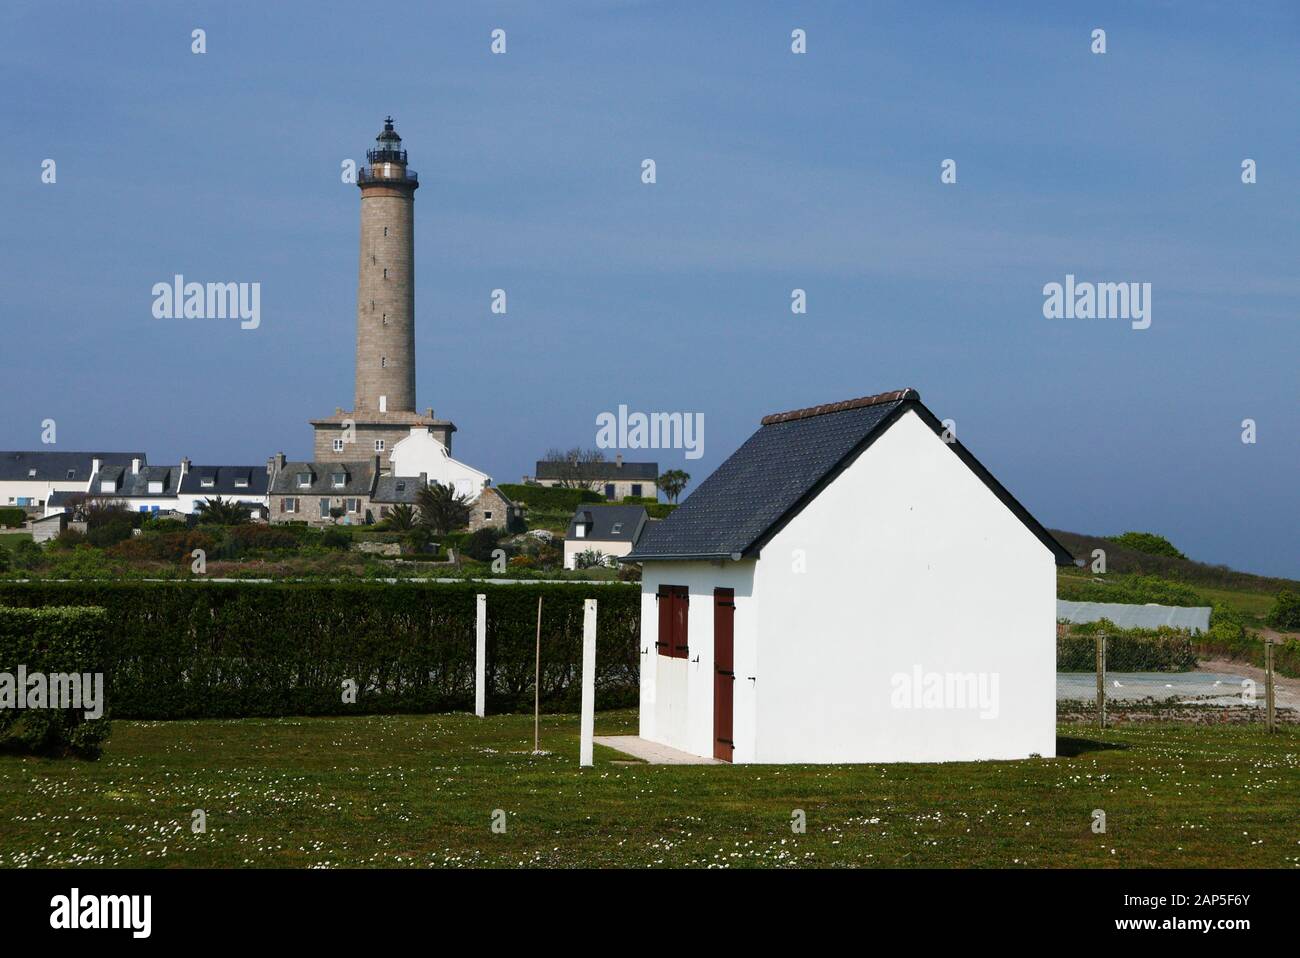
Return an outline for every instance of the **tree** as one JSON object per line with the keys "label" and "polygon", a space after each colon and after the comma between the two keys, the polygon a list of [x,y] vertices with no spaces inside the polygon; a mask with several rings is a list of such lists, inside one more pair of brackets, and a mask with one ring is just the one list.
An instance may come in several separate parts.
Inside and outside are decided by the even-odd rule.
{"label": "tree", "polygon": [[1109,537],[1111,541],[1123,547],[1149,555],[1181,559],[1186,559],[1186,556],[1164,537],[1154,533],[1134,531],[1128,531],[1120,535]]}
{"label": "tree", "polygon": [[418,522],[418,517],[413,507],[405,503],[399,503],[392,508],[387,516],[389,528],[395,531],[406,532],[414,528]]}
{"label": "tree", "polygon": [[451,486],[433,482],[419,490],[417,501],[421,524],[427,527],[435,534],[444,534],[449,533],[468,524],[470,512],[470,503],[466,497],[457,496]]}
{"label": "tree", "polygon": [[661,473],[655,484],[668,498],[670,503],[676,503],[678,497],[690,480],[690,475],[682,470],[678,469],[672,469]]}
{"label": "tree", "polygon": [[605,454],[598,449],[583,449],[575,447],[567,451],[562,451],[557,448],[549,449],[542,462],[556,464],[556,479],[558,487],[596,491],[600,491],[601,479],[591,477],[592,467],[605,461]]}
{"label": "tree", "polygon": [[251,507],[246,503],[236,500],[227,500],[219,496],[214,499],[209,498],[195,505],[195,513],[201,522],[219,525],[239,525],[249,521],[251,514]]}
{"label": "tree", "polygon": [[1267,618],[1267,623],[1274,628],[1282,630],[1293,630],[1300,629],[1300,596],[1284,588],[1277,595],[1274,605]]}

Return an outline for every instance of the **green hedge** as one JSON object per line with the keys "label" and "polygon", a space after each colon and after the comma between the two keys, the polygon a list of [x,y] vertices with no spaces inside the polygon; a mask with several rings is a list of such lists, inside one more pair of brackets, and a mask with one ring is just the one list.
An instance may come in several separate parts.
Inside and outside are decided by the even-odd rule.
{"label": "green hedge", "polygon": [[[105,636],[108,621],[104,608],[69,608],[53,606],[42,608],[0,608],[0,739],[0,750],[57,755],[97,756],[110,731],[106,699],[110,697]],[[51,677],[77,675],[101,676],[97,706],[103,711],[99,718],[85,718],[92,704],[84,699],[77,708],[54,708]],[[31,680],[39,675],[46,689],[45,707],[17,709],[13,697],[21,695],[29,702],[28,694],[34,687]],[[21,688],[16,684],[20,666],[29,679]],[[94,687],[82,687],[88,695]]]}
{"label": "green hedge", "polygon": [[25,526],[26,518],[26,512],[23,508],[17,507],[0,507],[0,527],[13,527],[17,528]]}
{"label": "green hedge", "polygon": [[583,489],[571,489],[528,484],[502,484],[497,487],[516,504],[522,504],[537,510],[562,510],[575,511],[580,504],[590,502],[605,502],[604,497],[594,491]]}
{"label": "green hedge", "polygon": [[[95,605],[105,608],[113,625],[108,639],[109,687],[116,717],[148,719],[446,711],[471,709],[474,696],[475,594],[488,595],[488,707],[496,712],[532,709],[536,610],[539,596],[543,598],[541,700],[547,711],[575,711],[580,699],[583,599],[598,598],[597,703],[599,708],[628,707],[638,699],[640,589],[633,585],[537,584],[492,586],[479,583],[357,584],[329,583],[262,584],[258,583],[0,582],[0,605],[27,606]],[[344,704],[341,689],[348,678],[359,684],[356,704]]]}
{"label": "green hedge", "polygon": [[1057,672],[1096,672],[1096,632],[1106,632],[1106,669],[1113,672],[1183,672],[1196,670],[1197,656],[1189,633],[1165,627],[1157,629],[1122,629],[1105,620],[1073,626],[1070,633],[1057,638]]}

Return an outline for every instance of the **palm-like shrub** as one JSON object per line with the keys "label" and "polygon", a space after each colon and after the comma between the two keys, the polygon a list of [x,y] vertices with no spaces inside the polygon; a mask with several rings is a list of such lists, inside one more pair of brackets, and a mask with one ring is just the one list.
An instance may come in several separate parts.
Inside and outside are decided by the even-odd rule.
{"label": "palm-like shrub", "polygon": [[421,524],[427,527],[435,534],[445,534],[468,525],[470,510],[470,504],[467,498],[455,495],[453,487],[434,482],[421,489],[418,494],[417,503]]}
{"label": "palm-like shrub", "polygon": [[404,503],[399,503],[392,508],[387,516],[389,528],[395,531],[406,532],[414,528],[418,522],[418,517],[413,507]]}
{"label": "palm-like shrub", "polygon": [[248,504],[235,500],[227,500],[219,496],[214,499],[209,498],[195,505],[195,513],[201,522],[219,525],[238,525],[249,521],[251,514],[251,508]]}

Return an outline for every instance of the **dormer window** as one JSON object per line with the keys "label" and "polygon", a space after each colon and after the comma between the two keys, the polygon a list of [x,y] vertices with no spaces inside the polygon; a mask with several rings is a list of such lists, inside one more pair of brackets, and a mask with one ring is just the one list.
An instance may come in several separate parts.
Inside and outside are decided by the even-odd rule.
{"label": "dormer window", "polygon": [[163,491],[164,482],[160,480],[150,480],[148,483],[148,492],[151,494],[161,494]]}
{"label": "dormer window", "polygon": [[35,478],[37,475],[37,469],[31,468],[28,473],[29,478]]}
{"label": "dormer window", "polygon": [[111,478],[101,480],[101,493],[111,493],[116,492],[117,487],[116,480]]}
{"label": "dormer window", "polygon": [[334,488],[342,488],[346,486],[347,476],[345,472],[338,472],[331,475],[331,483]]}
{"label": "dormer window", "polygon": [[234,480],[234,486],[237,488],[249,488],[249,479],[246,477],[239,477]]}
{"label": "dormer window", "polygon": [[310,487],[312,480],[311,472],[301,472],[296,474],[296,481],[298,486],[302,488]]}
{"label": "dormer window", "polygon": [[200,478],[201,487],[207,489],[215,488],[215,478],[210,476],[205,476]]}
{"label": "dormer window", "polygon": [[68,469],[65,477],[69,480],[74,480],[76,476],[76,469]]}
{"label": "dormer window", "polygon": [[617,534],[621,533],[622,527],[622,522],[617,522],[619,523],[614,523],[611,530],[611,534],[617,535]]}
{"label": "dormer window", "polygon": [[396,491],[400,493],[406,491],[406,485],[405,481],[398,481],[395,486]]}

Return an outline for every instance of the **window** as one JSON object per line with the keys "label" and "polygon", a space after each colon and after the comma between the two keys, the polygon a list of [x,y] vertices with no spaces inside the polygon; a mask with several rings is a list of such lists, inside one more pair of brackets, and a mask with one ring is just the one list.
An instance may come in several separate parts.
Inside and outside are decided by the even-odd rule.
{"label": "window", "polygon": [[383,268],[383,278],[386,279],[388,278],[388,272],[387,268]]}
{"label": "window", "polygon": [[342,438],[337,438],[333,440],[332,447],[334,452],[342,452],[344,447],[344,442]]}
{"label": "window", "polygon": [[297,513],[297,499],[291,497],[281,498],[281,513]]}
{"label": "window", "polygon": [[116,481],[113,479],[106,479],[101,481],[101,492],[106,493],[111,493],[116,492]]}
{"label": "window", "polygon": [[642,484],[632,484],[630,488],[630,494],[634,497],[642,497]]}
{"label": "window", "polygon": [[249,488],[249,479],[244,477],[234,479],[234,486],[237,488]]}
{"label": "window", "polygon": [[206,476],[200,478],[201,487],[209,489],[215,487],[215,477]]}
{"label": "window", "polygon": [[29,478],[35,478],[37,475],[37,470],[34,468],[30,468],[28,474]]}
{"label": "window", "polygon": [[385,449],[385,439],[376,439],[374,442],[374,446],[375,452],[383,452]]}
{"label": "window", "polygon": [[388,227],[386,226],[384,227],[383,228],[383,234],[384,236],[388,236]]}
{"label": "window", "polygon": [[311,472],[301,472],[296,475],[297,486],[301,488],[306,488],[310,487],[312,480]]}
{"label": "window", "polygon": [[346,508],[349,513],[360,513],[360,498],[352,498],[346,500]]}
{"label": "window", "polygon": [[382,314],[382,325],[387,325],[387,323],[386,312]]}
{"label": "window", "polygon": [[581,522],[575,525],[575,538],[585,538],[587,526]]}
{"label": "window", "polygon": [[616,535],[620,534],[622,529],[622,522],[617,522],[619,523],[614,523],[611,529],[611,534]]}
{"label": "window", "polygon": [[386,368],[386,357],[381,357],[381,368]]}
{"label": "window", "polygon": [[490,510],[485,510],[483,513],[483,517],[484,521],[491,521],[494,513]]}
{"label": "window", "polygon": [[326,498],[322,498],[318,500],[318,507],[320,518],[327,518],[330,514],[330,499]]}
{"label": "window", "polygon": [[400,493],[405,492],[406,488],[406,484],[404,480],[400,480],[396,482],[395,487],[396,492]]}
{"label": "window", "polygon": [[331,475],[331,483],[334,488],[341,488],[345,487],[347,479],[346,473],[342,472],[338,472]]}
{"label": "window", "polygon": [[76,475],[76,469],[68,469],[65,477],[69,480],[74,480]]}
{"label": "window", "polygon": [[148,492],[151,494],[161,494],[163,491],[163,482],[158,480],[151,480],[148,484]]}
{"label": "window", "polygon": [[688,588],[684,586],[660,585],[657,595],[658,611],[658,640],[655,646],[659,655],[676,658],[688,658],[688,616],[689,594]]}
{"label": "window", "polygon": [[614,500],[616,497],[616,488],[614,484],[610,483],[605,485],[605,498],[608,500]]}

